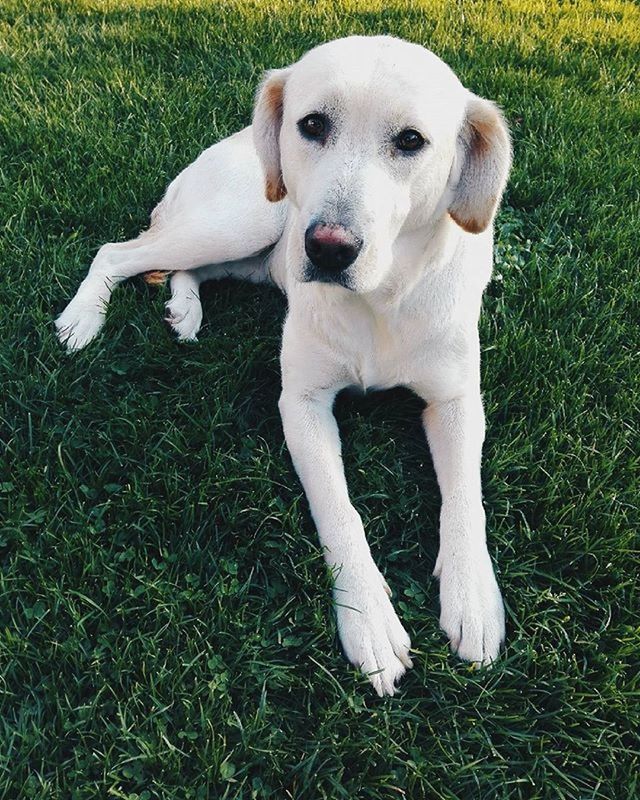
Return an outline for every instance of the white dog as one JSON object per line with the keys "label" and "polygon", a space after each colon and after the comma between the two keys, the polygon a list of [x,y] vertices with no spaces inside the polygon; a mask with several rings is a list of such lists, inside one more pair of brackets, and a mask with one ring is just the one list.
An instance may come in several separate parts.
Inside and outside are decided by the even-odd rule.
{"label": "white dog", "polygon": [[167,319],[180,339],[195,339],[202,317],[198,288],[202,281],[228,276],[275,283],[287,294],[289,307],[281,343],[282,393],[279,404],[287,445],[303,485],[328,563],[335,571],[335,602],[339,634],[348,659],[367,673],[378,694],[393,694],[396,682],[411,665],[410,641],[391,603],[389,587],[371,557],[361,518],[349,499],[332,405],[338,392],[351,384],[364,388],[409,387],[428,403],[423,418],[442,496],[439,551],[434,573],[440,580],[441,625],[459,657],[484,664],[496,659],[504,636],[504,610],[487,548],[480,476],[484,421],[479,382],[479,345],[477,327],[482,293],[492,271],[492,221],[507,179],[511,157],[509,135],[498,107],[466,90],[448,66],[423,47],[389,37],[349,37],[316,47],[293,66],[268,72],[258,92],[252,126],[207,149],[173,181],[151,217],[151,227],[133,241],[103,245],[75,296],[56,322],[59,337],[71,351],[85,346],[100,330],[113,287],[123,279],[152,270],[173,271]]}

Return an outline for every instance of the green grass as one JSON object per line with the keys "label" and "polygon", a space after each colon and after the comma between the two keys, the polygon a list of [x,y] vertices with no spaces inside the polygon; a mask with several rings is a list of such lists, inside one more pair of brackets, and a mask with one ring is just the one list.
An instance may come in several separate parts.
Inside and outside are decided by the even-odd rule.
{"label": "green grass", "polygon": [[[638,258],[639,10],[630,2],[378,3],[133,2],[5,0],[0,11],[1,428],[0,633],[0,799],[303,798],[483,798],[634,798],[640,791],[640,635],[638,625]],[[491,670],[474,672],[450,654],[438,626],[437,584],[431,576],[437,545],[439,494],[418,419],[419,403],[405,391],[338,401],[350,489],[418,654],[397,698],[381,700],[340,654],[330,607],[329,584],[306,503],[284,446],[277,410],[279,336],[285,309],[283,298],[267,288],[224,283],[205,288],[205,323],[198,346],[179,346],[160,321],[166,293],[132,281],[115,293],[104,335],[84,352],[69,358],[56,343],[51,320],[70,298],[100,243],[135,236],[169,180],[206,146],[248,122],[256,83],[264,68],[284,65],[320,41],[355,32],[389,32],[426,44],[448,61],[469,87],[500,102],[512,124],[516,162],[498,224],[496,276],[487,292],[481,326],[488,433],[483,470],[489,537],[508,609],[508,641],[503,660]]]}

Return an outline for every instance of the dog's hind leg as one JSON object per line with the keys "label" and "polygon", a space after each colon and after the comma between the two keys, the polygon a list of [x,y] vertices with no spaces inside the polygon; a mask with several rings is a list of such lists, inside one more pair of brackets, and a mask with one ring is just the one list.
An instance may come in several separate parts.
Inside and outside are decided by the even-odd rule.
{"label": "dog's hind leg", "polygon": [[[121,243],[108,243],[102,246],[93,261],[88,274],[82,282],[74,297],[55,322],[58,337],[70,351],[81,349],[95,337],[103,325],[111,294],[116,285],[127,278],[156,268],[163,269],[176,268],[175,258],[185,259],[185,252],[179,253],[176,239],[166,232],[159,232],[149,229],[136,239]],[[196,266],[197,262],[188,265]]]}
{"label": "dog's hind leg", "polygon": [[152,214],[151,227],[137,238],[123,243],[109,243],[100,248],[86,276],[74,297],[56,321],[58,337],[70,351],[82,348],[94,338],[102,327],[112,291],[121,281],[144,272],[189,270],[206,265],[245,260],[275,243],[282,233],[286,215],[286,200],[279,203],[269,203],[264,196],[264,179],[249,127],[205,151],[171,183],[163,199]]}
{"label": "dog's hind leg", "polygon": [[171,298],[166,304],[166,315],[165,319],[181,341],[195,341],[202,322],[202,309],[199,292],[200,285],[205,281],[232,278],[257,283],[270,282],[267,253],[239,261],[208,265],[192,270],[176,272],[171,276]]}

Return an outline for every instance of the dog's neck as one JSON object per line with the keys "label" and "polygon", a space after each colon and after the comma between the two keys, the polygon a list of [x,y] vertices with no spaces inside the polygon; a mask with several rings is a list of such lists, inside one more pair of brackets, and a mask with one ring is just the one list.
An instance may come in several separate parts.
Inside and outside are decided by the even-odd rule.
{"label": "dog's neck", "polygon": [[384,281],[374,290],[365,296],[372,305],[383,312],[385,308],[401,306],[409,302],[415,302],[415,298],[421,296],[420,283],[428,284],[434,272],[442,270],[447,264],[451,263],[456,252],[462,244],[464,234],[446,212],[431,224],[415,229],[401,231],[393,246],[393,265]]}

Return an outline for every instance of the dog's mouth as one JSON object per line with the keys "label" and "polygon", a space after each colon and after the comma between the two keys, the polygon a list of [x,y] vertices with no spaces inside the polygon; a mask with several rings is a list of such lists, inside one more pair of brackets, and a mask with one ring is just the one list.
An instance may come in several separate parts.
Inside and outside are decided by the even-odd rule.
{"label": "dog's mouth", "polygon": [[344,270],[339,272],[321,269],[315,265],[308,259],[306,259],[302,272],[301,282],[306,283],[315,282],[340,286],[350,291],[355,291],[355,287],[352,278],[349,274],[349,270]]}

